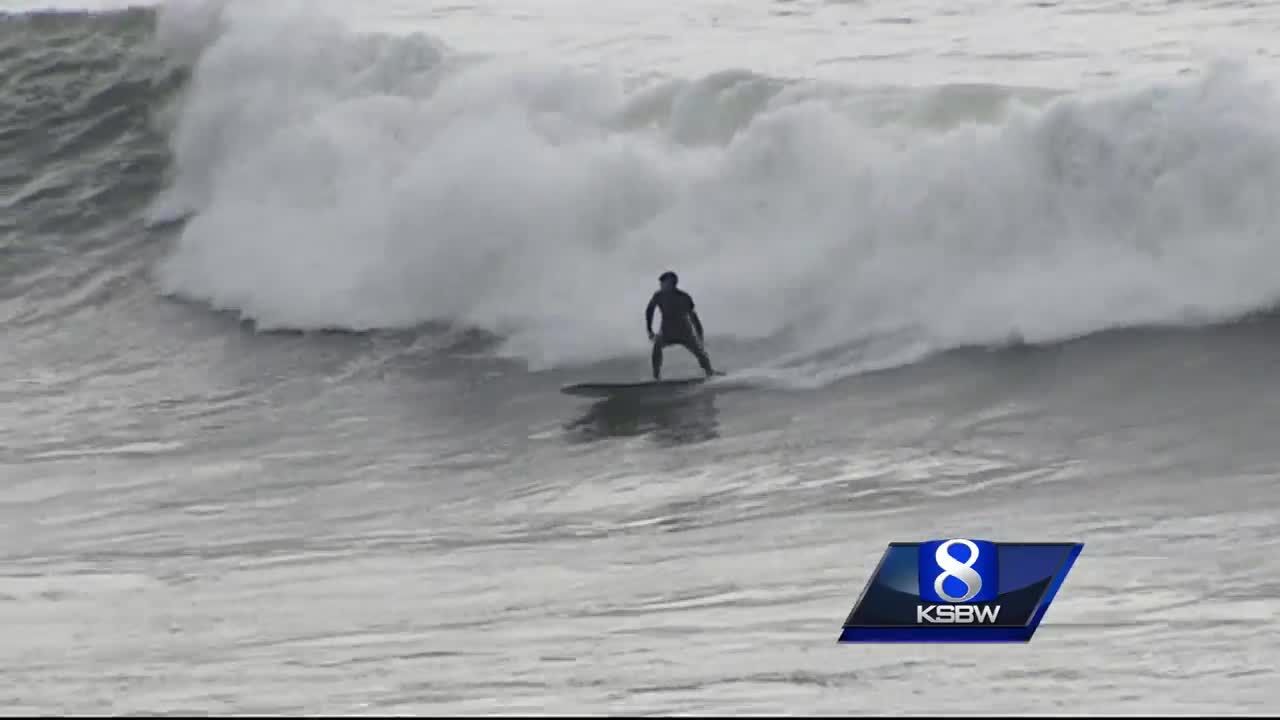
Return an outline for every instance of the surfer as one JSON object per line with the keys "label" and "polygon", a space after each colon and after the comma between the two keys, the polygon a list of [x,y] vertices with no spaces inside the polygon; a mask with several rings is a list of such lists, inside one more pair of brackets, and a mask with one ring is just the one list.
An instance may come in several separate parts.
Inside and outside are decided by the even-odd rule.
{"label": "surfer", "polygon": [[[674,272],[668,271],[659,276],[660,289],[654,293],[646,308],[646,326],[649,339],[653,341],[652,368],[654,380],[659,380],[663,357],[663,347],[670,345],[681,345],[693,354],[708,377],[715,373],[703,345],[703,327],[694,308],[694,302],[689,294],[677,288],[678,278]],[[652,329],[654,310],[659,308],[662,314],[659,332],[656,336]]]}

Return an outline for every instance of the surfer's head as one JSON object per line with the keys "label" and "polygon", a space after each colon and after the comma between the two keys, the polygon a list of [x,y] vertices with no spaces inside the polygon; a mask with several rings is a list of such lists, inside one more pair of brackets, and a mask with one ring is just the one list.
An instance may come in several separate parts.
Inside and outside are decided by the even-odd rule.
{"label": "surfer's head", "polygon": [[659,278],[660,286],[664,289],[674,289],[678,282],[677,274],[671,271],[665,271]]}

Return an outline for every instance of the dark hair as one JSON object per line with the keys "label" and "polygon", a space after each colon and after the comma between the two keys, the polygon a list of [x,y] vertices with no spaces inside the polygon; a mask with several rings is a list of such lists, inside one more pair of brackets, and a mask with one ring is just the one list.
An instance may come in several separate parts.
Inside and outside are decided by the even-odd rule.
{"label": "dark hair", "polygon": [[659,278],[659,282],[664,282],[670,280],[673,284],[678,283],[678,278],[675,272],[669,271],[665,271]]}

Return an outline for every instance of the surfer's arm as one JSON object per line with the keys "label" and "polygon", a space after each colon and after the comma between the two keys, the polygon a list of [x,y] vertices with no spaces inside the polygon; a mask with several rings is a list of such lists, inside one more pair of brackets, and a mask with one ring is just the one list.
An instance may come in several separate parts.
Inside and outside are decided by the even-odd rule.
{"label": "surfer's arm", "polygon": [[699,341],[703,339],[704,334],[702,325],[698,314],[693,309],[689,309],[689,318],[697,334]]}
{"label": "surfer's arm", "polygon": [[657,306],[657,295],[655,294],[649,302],[645,312],[646,322],[646,329],[649,336],[653,337],[652,325],[654,313]]}

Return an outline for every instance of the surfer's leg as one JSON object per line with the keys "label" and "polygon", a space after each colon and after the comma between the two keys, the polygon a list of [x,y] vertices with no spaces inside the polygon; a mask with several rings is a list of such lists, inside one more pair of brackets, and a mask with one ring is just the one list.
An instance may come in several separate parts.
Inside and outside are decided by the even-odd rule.
{"label": "surfer's leg", "polygon": [[714,371],[708,354],[701,344],[695,344],[696,349],[694,353],[698,360],[701,367],[707,376],[710,377],[714,375]]}
{"label": "surfer's leg", "polygon": [[711,377],[714,373],[708,354],[699,342],[693,338],[685,338],[680,341],[680,344],[692,353],[707,376]]}
{"label": "surfer's leg", "polygon": [[659,379],[660,375],[663,358],[663,340],[660,335],[654,338],[651,359],[653,377],[655,381]]}

